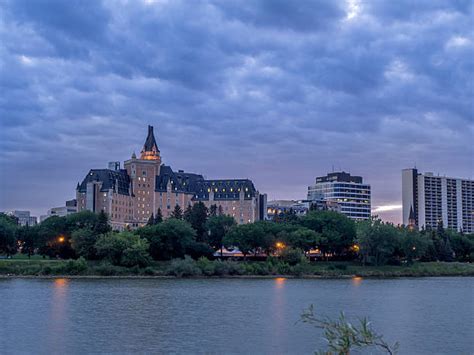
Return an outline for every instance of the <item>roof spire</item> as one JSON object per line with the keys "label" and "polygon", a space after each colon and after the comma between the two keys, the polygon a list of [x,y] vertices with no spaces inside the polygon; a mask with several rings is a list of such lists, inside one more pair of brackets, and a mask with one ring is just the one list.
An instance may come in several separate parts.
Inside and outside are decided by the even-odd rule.
{"label": "roof spire", "polygon": [[160,152],[157,145],[154,135],[153,130],[153,126],[149,125],[148,128],[148,134],[145,143],[141,152],[141,159],[150,160],[160,160]]}

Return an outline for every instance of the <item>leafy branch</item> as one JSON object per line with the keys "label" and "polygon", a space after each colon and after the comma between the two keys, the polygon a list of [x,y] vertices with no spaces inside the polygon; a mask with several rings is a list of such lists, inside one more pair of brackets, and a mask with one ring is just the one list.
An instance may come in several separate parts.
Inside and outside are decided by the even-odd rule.
{"label": "leafy branch", "polygon": [[341,355],[350,354],[351,349],[358,348],[374,347],[384,351],[388,354],[393,355],[398,351],[399,344],[397,343],[390,345],[384,340],[382,335],[376,333],[371,327],[370,323],[366,318],[358,319],[359,323],[355,325],[346,320],[344,313],[342,311],[337,320],[332,320],[327,317],[320,318],[314,314],[314,308],[312,304],[308,309],[304,310],[301,316],[300,322],[311,324],[317,328],[324,330],[324,336],[328,343],[328,350],[319,352],[317,354],[332,355]]}

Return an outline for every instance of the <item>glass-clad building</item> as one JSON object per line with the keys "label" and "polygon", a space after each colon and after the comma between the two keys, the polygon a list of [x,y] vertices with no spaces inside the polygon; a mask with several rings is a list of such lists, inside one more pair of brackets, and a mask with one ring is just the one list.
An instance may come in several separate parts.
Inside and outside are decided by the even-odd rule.
{"label": "glass-clad building", "polygon": [[315,202],[324,201],[339,204],[339,211],[348,217],[355,220],[366,220],[371,218],[371,189],[369,184],[364,184],[361,176],[352,176],[348,173],[344,172],[335,172],[321,177],[317,177],[314,185],[308,187],[308,200]]}

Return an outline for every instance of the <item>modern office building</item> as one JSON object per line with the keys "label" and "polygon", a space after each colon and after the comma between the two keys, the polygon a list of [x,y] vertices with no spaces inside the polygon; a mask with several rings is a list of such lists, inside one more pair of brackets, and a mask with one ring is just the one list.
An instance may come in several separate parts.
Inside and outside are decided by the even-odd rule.
{"label": "modern office building", "polygon": [[261,219],[261,212],[260,203],[265,203],[266,199],[261,198],[252,181],[248,179],[230,179],[208,180],[201,175],[193,173],[187,173],[182,170],[174,171],[170,166],[162,164],[161,156],[154,136],[153,127],[149,126],[146,140],[139,158],[134,154],[124,164],[124,169],[120,169],[120,162],[110,162],[107,169],[92,169],[76,187],[77,210],[105,211],[109,216],[112,227],[119,230],[124,228],[140,226],[146,224],[152,214],[156,214],[159,208],[164,218],[169,217],[177,204],[183,210],[194,203],[203,202],[208,208],[215,204],[222,213],[234,217],[237,223],[249,223]]}
{"label": "modern office building", "polygon": [[65,206],[55,207],[52,208],[48,210],[46,215],[44,215],[40,216],[40,222],[42,222],[48,218],[53,216],[64,217],[77,212],[77,199],[74,199],[66,201]]}
{"label": "modern office building", "polygon": [[441,221],[444,227],[451,229],[468,233],[474,233],[474,180],[447,177],[443,176],[435,176],[431,173],[420,174],[416,168],[402,170],[402,190],[403,212],[403,224],[408,225],[414,224],[418,229],[425,228],[436,228]]}
{"label": "modern office building", "polygon": [[30,211],[26,211],[14,210],[15,211],[10,211],[5,214],[15,217],[18,221],[18,224],[22,226],[32,226],[37,224],[37,217],[31,215]]}
{"label": "modern office building", "polygon": [[327,205],[337,205],[340,212],[352,219],[357,220],[366,220],[371,218],[371,189],[369,184],[364,184],[361,176],[353,176],[345,172],[330,173],[325,176],[317,177],[314,185],[308,187],[308,195],[307,199],[318,205],[324,201]]}

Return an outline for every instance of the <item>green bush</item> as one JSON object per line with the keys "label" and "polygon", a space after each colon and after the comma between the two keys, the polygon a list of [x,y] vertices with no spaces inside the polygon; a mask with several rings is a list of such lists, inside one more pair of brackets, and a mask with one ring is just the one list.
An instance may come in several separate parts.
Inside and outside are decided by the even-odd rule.
{"label": "green bush", "polygon": [[283,275],[285,275],[290,274],[291,270],[291,268],[289,264],[285,262],[280,262],[277,266],[277,273]]}
{"label": "green bush", "polygon": [[245,272],[244,271],[240,264],[236,262],[226,260],[222,261],[219,260],[214,262],[215,274],[215,275],[219,276],[230,275],[241,275]]}
{"label": "green bush", "polygon": [[281,255],[281,259],[285,262],[292,266],[296,265],[301,262],[305,258],[304,254],[301,249],[287,248],[282,251]]}
{"label": "green bush", "polygon": [[167,272],[169,275],[173,275],[178,277],[195,276],[201,275],[202,273],[201,269],[197,265],[196,261],[186,255],[184,259],[174,259],[172,260]]}
{"label": "green bush", "polygon": [[291,267],[291,273],[297,276],[300,276],[305,274],[309,274],[311,270],[311,266],[309,261],[308,260],[308,259],[303,257],[298,264],[295,265]]}
{"label": "green bush", "polygon": [[118,275],[121,273],[121,269],[119,267],[115,266],[108,262],[104,262],[94,268],[95,273],[96,273],[102,276],[113,276]]}
{"label": "green bush", "polygon": [[200,257],[196,263],[204,275],[211,276],[215,274],[216,268],[216,263],[212,261],[211,261],[205,257]]}
{"label": "green bush", "polygon": [[155,270],[151,267],[147,267],[142,270],[142,274],[146,275],[147,276],[154,276],[156,274]]}
{"label": "green bush", "polygon": [[121,261],[121,264],[128,267],[136,266],[139,267],[145,267],[150,264],[151,258],[148,252],[149,243],[145,239],[140,239],[128,248],[124,250]]}

